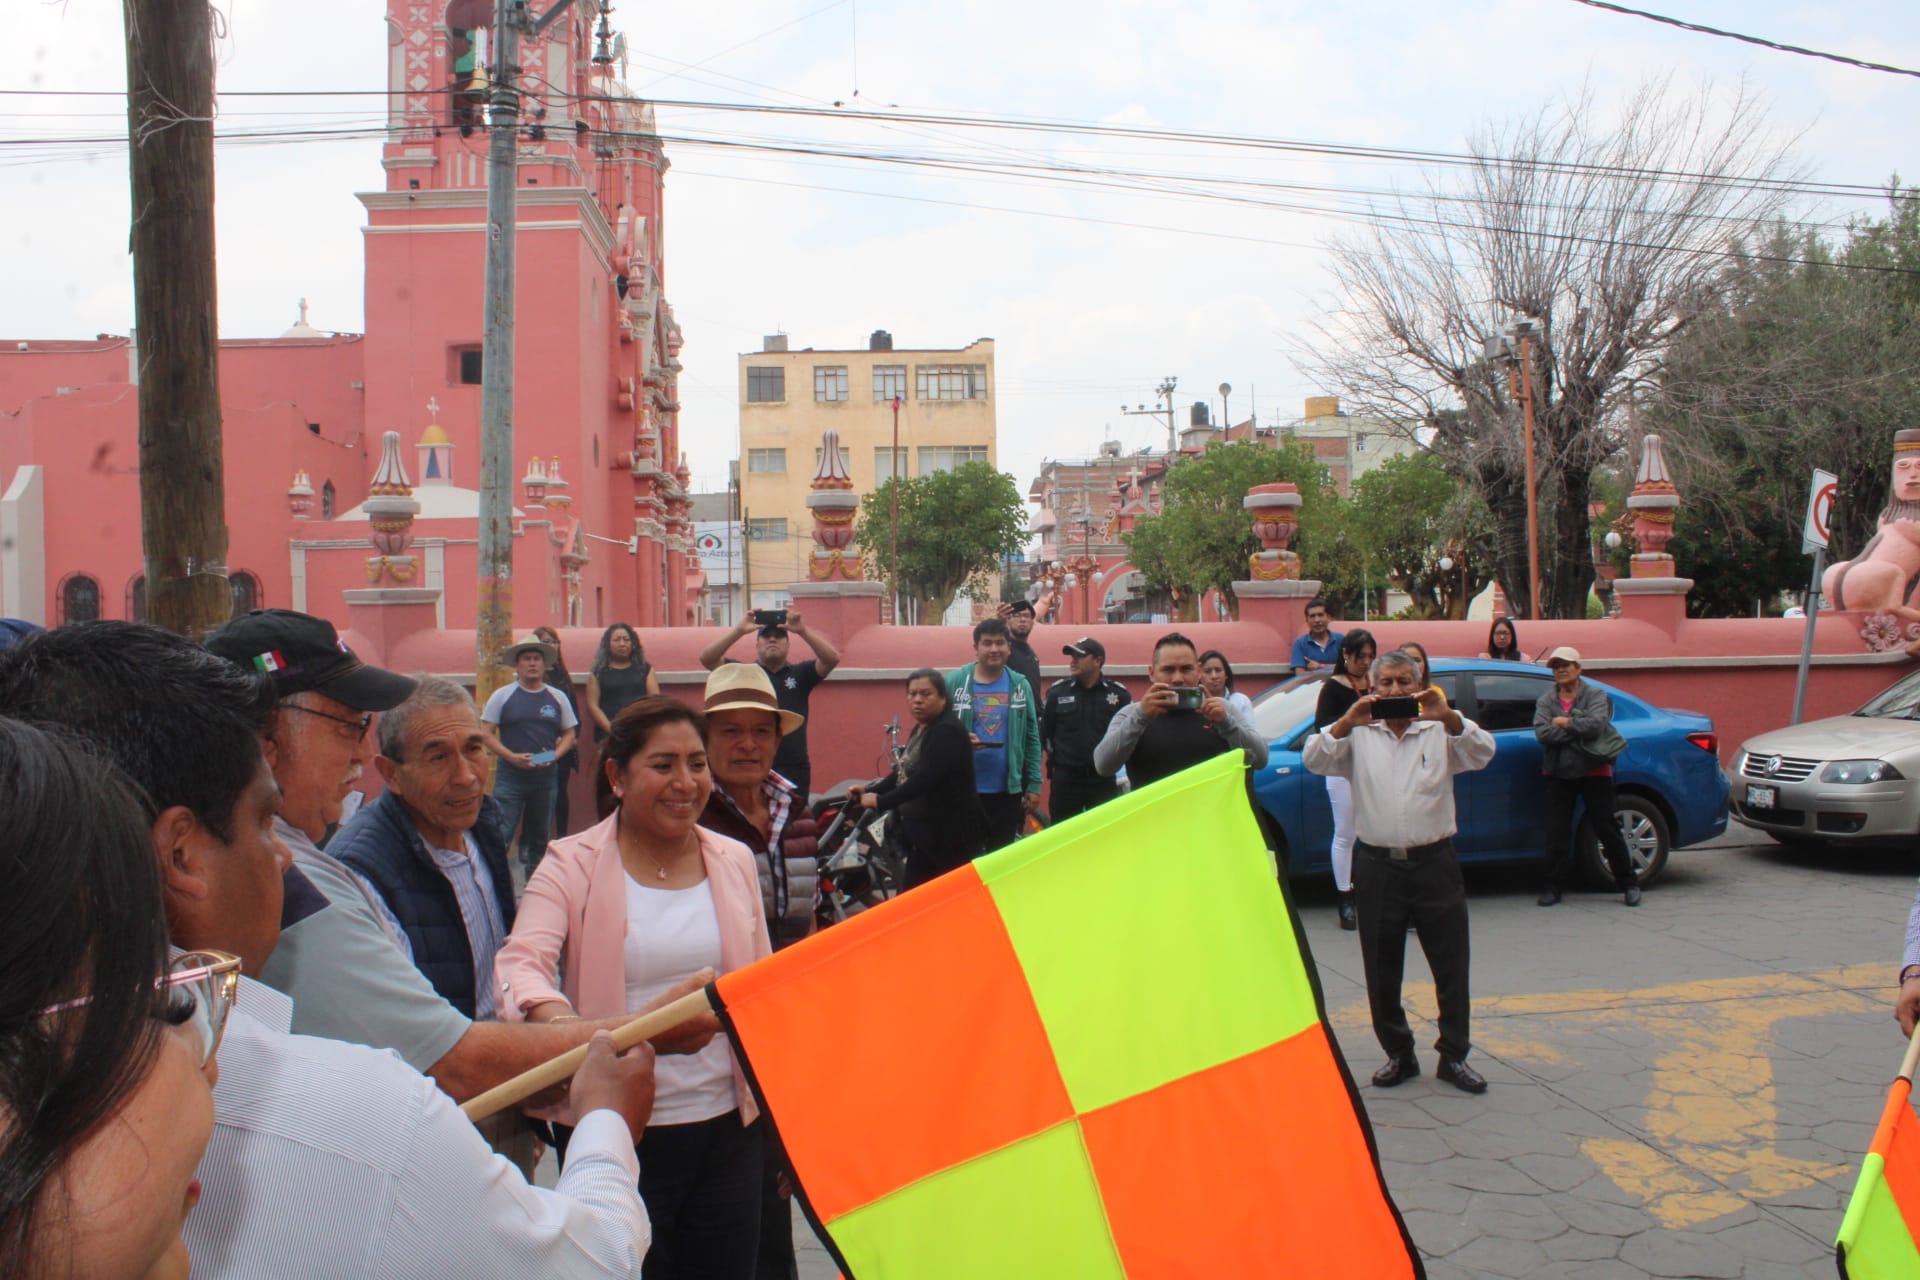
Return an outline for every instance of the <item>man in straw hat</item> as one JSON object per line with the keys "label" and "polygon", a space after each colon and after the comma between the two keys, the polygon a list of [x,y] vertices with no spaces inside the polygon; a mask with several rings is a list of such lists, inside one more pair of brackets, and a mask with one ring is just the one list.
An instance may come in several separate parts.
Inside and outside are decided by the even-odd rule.
{"label": "man in straw hat", "polygon": [[488,731],[488,746],[500,759],[493,794],[501,812],[502,836],[510,836],[519,826],[519,858],[526,875],[531,876],[549,842],[557,782],[556,760],[573,747],[578,721],[566,696],[546,683],[545,673],[558,659],[553,646],[531,636],[510,647],[503,658],[516,672],[516,681],[493,692],[480,716]]}

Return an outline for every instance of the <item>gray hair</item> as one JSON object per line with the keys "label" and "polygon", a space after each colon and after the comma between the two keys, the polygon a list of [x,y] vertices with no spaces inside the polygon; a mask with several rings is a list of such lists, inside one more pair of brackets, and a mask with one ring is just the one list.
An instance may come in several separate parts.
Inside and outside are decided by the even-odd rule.
{"label": "gray hair", "polygon": [[[1421,668],[1418,658],[1404,650],[1396,649],[1380,654],[1369,669],[1369,682],[1377,684],[1384,671],[1391,669],[1399,669],[1412,670],[1418,678]],[[384,720],[382,726],[384,742]]]}
{"label": "gray hair", "polygon": [[462,685],[444,677],[421,673],[416,676],[417,687],[404,703],[380,714],[378,724],[379,752],[393,761],[402,761],[408,727],[413,717],[423,711],[458,706],[478,714],[474,698]]}

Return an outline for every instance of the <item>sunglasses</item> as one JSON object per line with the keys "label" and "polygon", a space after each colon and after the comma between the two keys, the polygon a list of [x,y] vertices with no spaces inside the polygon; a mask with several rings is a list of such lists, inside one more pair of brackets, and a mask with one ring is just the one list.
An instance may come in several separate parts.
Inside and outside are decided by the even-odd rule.
{"label": "sunglasses", "polygon": [[[169,994],[169,1011],[177,1028],[194,1039],[192,1046],[202,1067],[212,1060],[222,1039],[229,1014],[237,999],[242,960],[228,953],[210,950],[185,953],[172,960],[168,973],[157,985]],[[85,1006],[93,997],[85,996],[42,1009],[41,1016]],[[183,1009],[181,1002],[191,1002]]]}

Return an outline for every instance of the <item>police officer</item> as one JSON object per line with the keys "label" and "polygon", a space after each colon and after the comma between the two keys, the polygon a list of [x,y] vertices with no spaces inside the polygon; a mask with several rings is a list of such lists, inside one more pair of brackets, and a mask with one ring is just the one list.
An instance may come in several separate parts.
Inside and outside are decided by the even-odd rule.
{"label": "police officer", "polygon": [[1114,778],[1103,776],[1094,768],[1094,751],[1115,715],[1132,700],[1125,687],[1103,677],[1105,650],[1100,641],[1087,637],[1062,647],[1063,654],[1070,659],[1071,677],[1056,682],[1048,689],[1042,711],[1041,730],[1051,782],[1049,816],[1055,823],[1083,812],[1119,794]]}

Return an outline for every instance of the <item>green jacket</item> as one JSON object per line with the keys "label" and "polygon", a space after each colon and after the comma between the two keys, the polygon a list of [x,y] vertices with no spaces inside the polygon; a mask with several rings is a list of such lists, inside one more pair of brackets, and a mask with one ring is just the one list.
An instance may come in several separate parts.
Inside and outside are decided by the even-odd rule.
{"label": "green jacket", "polygon": [[[1042,751],[1034,690],[1024,676],[1008,667],[1005,672],[1009,681],[1010,697],[1007,780],[1009,793],[1040,793],[1042,786]],[[947,675],[946,682],[953,709],[971,734],[974,724],[971,685],[975,664],[968,664]]]}

